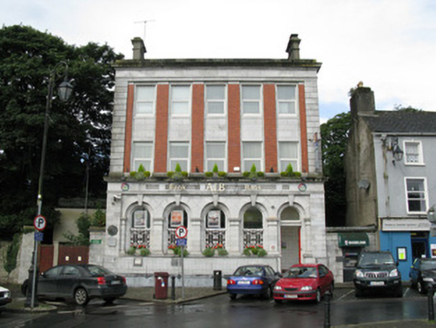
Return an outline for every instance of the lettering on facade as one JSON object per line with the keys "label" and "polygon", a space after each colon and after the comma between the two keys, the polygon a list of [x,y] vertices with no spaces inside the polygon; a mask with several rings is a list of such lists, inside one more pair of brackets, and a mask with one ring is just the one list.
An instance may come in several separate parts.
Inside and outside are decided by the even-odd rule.
{"label": "lettering on facade", "polygon": [[246,184],[244,188],[246,190],[261,190],[261,186],[259,185],[248,185]]}
{"label": "lettering on facade", "polygon": [[170,190],[186,190],[186,186],[181,184],[170,184],[169,187]]}
{"label": "lettering on facade", "polygon": [[206,187],[206,190],[209,191],[225,191],[225,185],[221,183],[217,184],[219,183],[211,184],[213,183],[208,183]]}

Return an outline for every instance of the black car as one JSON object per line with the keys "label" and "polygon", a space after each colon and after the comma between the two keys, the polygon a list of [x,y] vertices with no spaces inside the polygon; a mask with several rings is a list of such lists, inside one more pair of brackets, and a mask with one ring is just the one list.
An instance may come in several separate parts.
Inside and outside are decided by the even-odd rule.
{"label": "black car", "polygon": [[401,275],[398,269],[397,270],[398,263],[395,262],[391,253],[387,251],[375,251],[371,252],[362,252],[359,256],[358,260],[356,264],[356,269],[354,275],[355,296],[358,297],[362,296],[365,291],[373,291],[380,290],[393,292],[396,297],[402,297],[402,290]]}
{"label": "black car", "polygon": [[411,277],[411,282],[412,286],[417,288],[418,292],[423,293],[427,293],[429,285],[431,285],[434,291],[436,288],[436,259],[428,258],[416,258],[411,268],[409,274],[410,279]]}
{"label": "black car", "polygon": [[[78,265],[60,265],[52,268],[43,273],[38,277],[37,290],[36,294],[38,298],[73,300],[79,305],[86,305],[90,299],[96,298],[100,298],[109,304],[126,293],[127,287],[125,277],[115,274],[101,266],[89,264]],[[28,285],[27,279],[23,284],[22,289],[23,293],[27,293]]]}

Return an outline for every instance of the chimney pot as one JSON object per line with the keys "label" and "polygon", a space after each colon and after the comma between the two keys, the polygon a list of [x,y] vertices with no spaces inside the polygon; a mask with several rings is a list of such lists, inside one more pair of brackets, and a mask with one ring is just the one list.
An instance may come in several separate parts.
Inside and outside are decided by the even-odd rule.
{"label": "chimney pot", "polygon": [[130,42],[132,42],[133,48],[133,60],[143,60],[146,52],[146,49],[143,41],[140,37],[136,37]]}
{"label": "chimney pot", "polygon": [[288,60],[298,60],[300,59],[299,46],[301,39],[298,38],[298,34],[291,34],[287,47],[286,51],[288,54]]}

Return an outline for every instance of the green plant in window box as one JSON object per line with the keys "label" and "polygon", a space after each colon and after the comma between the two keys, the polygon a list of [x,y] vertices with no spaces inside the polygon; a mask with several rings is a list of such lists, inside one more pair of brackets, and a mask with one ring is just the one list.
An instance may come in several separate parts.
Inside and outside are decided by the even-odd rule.
{"label": "green plant in window box", "polygon": [[218,249],[218,256],[227,256],[229,254],[227,250],[223,248],[219,248],[221,249]]}
{"label": "green plant in window box", "polygon": [[130,172],[130,177],[134,178],[139,181],[141,181],[149,177],[150,177],[150,172],[145,170],[144,166],[141,163],[137,171],[134,171]]}
{"label": "green plant in window box", "polygon": [[205,172],[205,177],[208,178],[212,178],[213,176],[213,172]]}
{"label": "green plant in window box", "polygon": [[145,257],[150,255],[151,252],[150,251],[145,245],[139,245],[138,248],[141,256]]}
{"label": "green plant in window box", "polygon": [[252,254],[249,248],[245,248],[243,251],[243,255],[247,256],[251,256]]}
{"label": "green plant in window box", "polygon": [[257,172],[257,177],[262,178],[266,177],[265,176],[265,173],[263,172]]}
{"label": "green plant in window box", "polygon": [[223,178],[225,178],[227,175],[227,173],[223,171],[219,171],[218,173],[218,177]]}
{"label": "green plant in window box", "polygon": [[261,248],[259,248],[257,253],[258,257],[263,257],[267,255],[267,251],[265,249]]}
{"label": "green plant in window box", "polygon": [[215,175],[217,175],[219,171],[217,163],[216,165],[215,163],[212,171]]}
{"label": "green plant in window box", "polygon": [[285,171],[280,173],[281,177],[301,177],[301,172],[294,172],[291,164],[289,164],[286,169]]}
{"label": "green plant in window box", "polygon": [[126,252],[128,255],[135,255],[136,251],[136,247],[135,245],[131,245]]}
{"label": "green plant in window box", "polygon": [[206,257],[213,257],[215,253],[215,249],[208,247],[201,253]]}

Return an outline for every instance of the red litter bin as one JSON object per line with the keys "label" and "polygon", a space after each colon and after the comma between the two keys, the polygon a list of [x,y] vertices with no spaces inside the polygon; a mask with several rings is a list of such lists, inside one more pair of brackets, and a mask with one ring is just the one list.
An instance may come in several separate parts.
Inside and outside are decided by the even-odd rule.
{"label": "red litter bin", "polygon": [[168,285],[168,280],[169,274],[166,272],[156,272],[154,273],[155,281],[155,299],[167,299]]}

